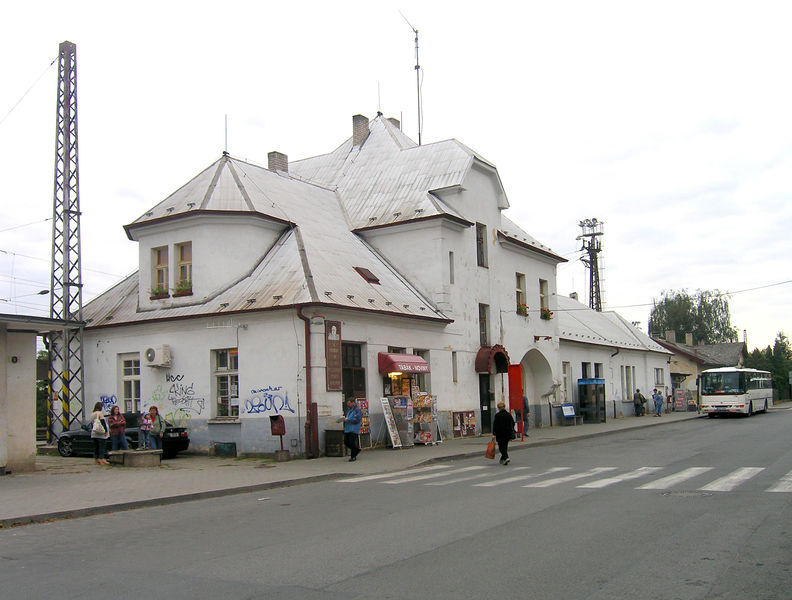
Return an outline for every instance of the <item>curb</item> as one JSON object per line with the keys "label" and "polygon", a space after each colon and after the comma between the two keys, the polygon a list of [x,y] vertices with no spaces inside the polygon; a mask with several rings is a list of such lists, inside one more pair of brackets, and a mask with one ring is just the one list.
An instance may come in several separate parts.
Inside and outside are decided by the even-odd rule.
{"label": "curb", "polygon": [[[155,498],[85,508],[0,519],[0,529],[15,527],[38,523],[99,515],[154,506],[164,506],[181,503],[293,486],[350,477],[350,473],[328,473],[325,474],[265,483]],[[561,439],[539,440],[510,448],[510,451],[521,451],[533,448],[558,445],[599,437],[633,431],[668,424],[685,422],[707,417],[698,414],[687,419],[655,422],[614,430],[608,430]],[[481,456],[481,448],[440,457],[430,458],[408,465],[407,469],[425,465]]]}

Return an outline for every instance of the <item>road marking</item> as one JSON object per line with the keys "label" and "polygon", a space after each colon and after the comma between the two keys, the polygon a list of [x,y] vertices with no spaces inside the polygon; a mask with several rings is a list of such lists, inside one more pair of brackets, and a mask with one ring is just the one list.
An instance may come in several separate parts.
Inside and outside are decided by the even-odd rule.
{"label": "road marking", "polygon": [[374,480],[388,478],[397,477],[401,475],[445,469],[450,468],[450,465],[435,465],[416,469],[411,469],[395,472],[384,473],[373,475],[364,476],[335,480],[336,482],[345,483],[351,483]]}
{"label": "road marking", "polygon": [[470,466],[472,467],[467,467],[439,473],[433,473],[418,475],[400,479],[384,481],[382,483],[394,485],[397,484],[419,481],[452,474],[484,469],[490,468],[487,466]]}
{"label": "road marking", "polygon": [[693,467],[684,470],[676,474],[665,477],[643,485],[634,489],[666,489],[674,485],[695,477],[712,469],[712,467]]}
{"label": "road marking", "polygon": [[625,481],[639,478],[661,470],[664,468],[662,467],[642,467],[622,475],[597,480],[577,486],[579,488],[603,488],[613,484],[619,483]]}
{"label": "road marking", "polygon": [[560,471],[569,470],[571,467],[554,467],[542,473],[532,474],[510,477],[490,482],[474,484],[474,487],[491,487],[508,483],[511,483],[545,475]]}
{"label": "road marking", "polygon": [[764,470],[764,468],[756,467],[744,467],[734,471],[728,475],[718,479],[699,489],[703,491],[730,491]]}
{"label": "road marking", "polygon": [[548,487],[559,484],[587,477],[601,473],[616,470],[616,467],[597,467],[584,472],[532,483],[522,486],[523,487]]}
{"label": "road marking", "polygon": [[773,486],[766,491],[770,492],[792,492],[792,470],[784,476]]}
{"label": "road marking", "polygon": [[[457,478],[446,481],[434,482],[426,483],[427,486],[443,486],[464,481],[465,481],[487,477],[492,477],[503,473],[501,471],[492,469],[488,472]],[[508,470],[511,471],[527,470],[532,467],[515,467]],[[444,474],[450,474],[449,472]]]}

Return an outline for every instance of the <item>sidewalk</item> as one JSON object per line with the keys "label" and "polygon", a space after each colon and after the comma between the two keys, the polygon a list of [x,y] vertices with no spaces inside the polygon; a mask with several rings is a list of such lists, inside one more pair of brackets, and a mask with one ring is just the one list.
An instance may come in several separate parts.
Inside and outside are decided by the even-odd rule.
{"label": "sidewalk", "polygon": [[[372,474],[406,469],[424,464],[472,456],[482,456],[490,436],[461,439],[450,439],[434,446],[418,446],[407,449],[376,449],[364,451],[356,462],[350,463],[346,458],[326,457],[311,460],[299,459],[279,463],[270,460],[221,458],[185,454],[164,462],[157,468],[96,467],[91,458],[64,458],[59,456],[38,455],[36,472],[0,476],[0,528],[30,523],[118,511],[149,505],[160,505],[268,489],[342,477],[354,474]],[[510,452],[563,443],[630,430],[682,422],[704,416],[694,413],[669,413],[660,418],[630,416],[601,424],[571,425],[529,431],[530,437],[510,444]]]}

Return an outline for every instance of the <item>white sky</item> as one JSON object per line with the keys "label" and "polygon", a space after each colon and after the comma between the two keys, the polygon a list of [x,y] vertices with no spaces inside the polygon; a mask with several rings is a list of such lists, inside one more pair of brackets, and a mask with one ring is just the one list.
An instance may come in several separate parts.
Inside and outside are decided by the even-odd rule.
{"label": "white sky", "polygon": [[590,2],[417,2],[240,2],[79,2],[15,2],[4,7],[0,29],[0,174],[3,184],[0,221],[0,312],[46,314],[48,297],[33,294],[49,287],[57,64],[47,68],[65,39],[77,43],[82,258],[85,302],[137,268],[137,249],[121,229],[217,159],[224,148],[224,115],[228,115],[228,151],[235,156],[265,165],[268,151],[279,150],[294,160],[331,151],[350,135],[352,114],[401,117],[405,132],[417,141],[413,34],[399,11],[419,30],[424,102],[424,144],[455,137],[497,165],[512,208],[507,214],[533,236],[571,260],[559,268],[558,293],[577,291],[585,302],[587,277],[579,258],[578,221],[593,216],[605,222],[603,249],[605,306],[646,327],[651,303],[665,289],[735,291],[787,282],[731,296],[732,324],[748,333],[749,348],[771,344],[779,330],[792,334],[788,297],[792,291],[792,38],[789,34],[792,6],[785,2]]}

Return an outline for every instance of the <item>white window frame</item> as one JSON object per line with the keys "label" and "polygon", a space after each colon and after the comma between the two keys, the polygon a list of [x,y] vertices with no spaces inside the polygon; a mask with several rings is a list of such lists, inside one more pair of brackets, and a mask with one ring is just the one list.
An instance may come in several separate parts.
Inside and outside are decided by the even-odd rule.
{"label": "white window frame", "polygon": [[[177,287],[182,286],[186,289],[181,291],[192,290],[192,268],[193,264],[192,255],[192,241],[185,241],[174,245],[175,273],[175,284]],[[190,256],[189,260],[184,260],[183,255],[183,251],[188,247]]]}
{"label": "white window frame", "polygon": [[664,368],[655,368],[654,371],[655,377],[655,381],[654,386],[665,386],[665,382],[664,375],[665,377]]}
{"label": "white window frame", "polygon": [[[163,290],[167,291],[169,288],[169,249],[167,245],[152,248],[152,275],[151,290]],[[159,260],[160,252],[164,253],[164,262]]]}
{"label": "white window frame", "polygon": [[[238,348],[225,348],[212,351],[212,377],[213,393],[215,400],[213,409],[216,417],[239,417],[239,387]],[[231,402],[236,399],[236,403]]]}
{"label": "white window frame", "polygon": [[119,406],[122,412],[140,412],[141,408],[141,365],[139,353],[127,353],[118,355],[119,375],[120,382],[119,389]]}
{"label": "white window frame", "polygon": [[515,273],[516,297],[516,308],[519,309],[520,305],[527,305],[526,298],[526,281],[525,274],[517,272]]}
{"label": "white window frame", "polygon": [[539,279],[539,291],[540,309],[549,309],[549,304],[548,302],[549,298],[549,294],[548,281],[543,279]]}

